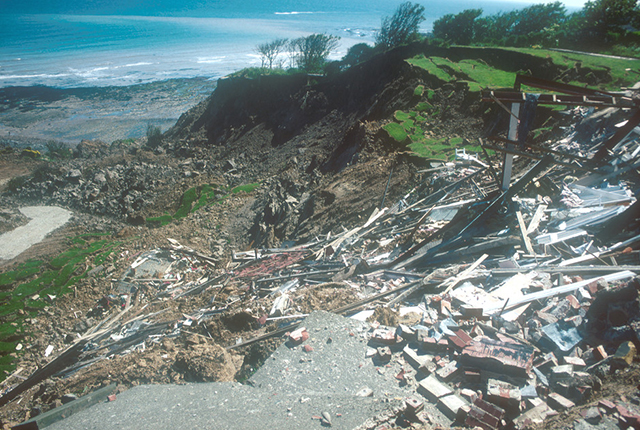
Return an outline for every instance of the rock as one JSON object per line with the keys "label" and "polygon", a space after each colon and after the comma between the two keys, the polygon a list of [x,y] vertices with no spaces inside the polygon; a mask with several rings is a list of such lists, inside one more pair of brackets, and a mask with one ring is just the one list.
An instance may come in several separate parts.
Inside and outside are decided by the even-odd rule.
{"label": "rock", "polygon": [[74,183],[79,183],[82,177],[82,172],[78,169],[72,169],[67,172],[66,177],[67,180]]}
{"label": "rock", "polygon": [[625,363],[630,366],[633,362],[636,352],[636,347],[632,342],[628,341],[622,343],[618,348],[615,354],[614,353],[613,359],[620,364]]}
{"label": "rock", "polygon": [[232,159],[227,159],[223,166],[224,171],[229,172],[235,170],[237,170],[238,166],[234,160]]}
{"label": "rock", "polygon": [[70,393],[63,395],[60,400],[61,400],[62,404],[66,404],[78,399],[78,396],[74,394]]}
{"label": "rock", "polygon": [[76,147],[74,155],[79,158],[94,158],[100,155],[108,154],[109,147],[106,143],[99,140],[82,140]]}
{"label": "rock", "polygon": [[373,390],[367,387],[365,387],[357,392],[356,395],[356,396],[361,397],[373,397]]}
{"label": "rock", "polygon": [[591,423],[592,424],[596,424],[600,421],[602,417],[598,408],[596,407],[591,407],[581,412],[581,414],[585,420]]}

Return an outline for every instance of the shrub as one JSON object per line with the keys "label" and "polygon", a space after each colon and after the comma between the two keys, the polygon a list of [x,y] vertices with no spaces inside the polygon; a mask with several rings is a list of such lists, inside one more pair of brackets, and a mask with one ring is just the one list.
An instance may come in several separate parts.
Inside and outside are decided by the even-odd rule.
{"label": "shrub", "polygon": [[162,133],[160,127],[149,124],[147,128],[146,136],[147,138],[147,146],[151,148],[155,148],[159,146],[162,142]]}
{"label": "shrub", "polygon": [[425,7],[421,5],[409,2],[405,2],[398,6],[393,15],[383,18],[381,28],[379,32],[376,36],[376,46],[380,46],[386,49],[396,47],[418,39],[418,29],[421,22],[425,20],[424,13]]}
{"label": "shrub", "polygon": [[47,155],[52,158],[71,158],[72,153],[68,147],[62,142],[51,140],[46,143]]}

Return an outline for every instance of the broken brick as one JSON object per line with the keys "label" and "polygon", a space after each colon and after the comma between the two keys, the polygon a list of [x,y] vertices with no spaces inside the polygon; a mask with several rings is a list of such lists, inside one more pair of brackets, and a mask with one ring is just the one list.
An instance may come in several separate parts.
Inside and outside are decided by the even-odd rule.
{"label": "broken brick", "polygon": [[608,355],[603,346],[601,345],[600,345],[593,350],[594,356],[596,360],[600,361],[605,359],[609,356]]}
{"label": "broken brick", "polygon": [[484,336],[475,339],[466,346],[462,351],[462,361],[464,365],[479,368],[501,374],[507,374],[522,377],[526,377],[531,370],[533,361],[533,347],[527,345],[516,343],[509,343],[496,340]]}
{"label": "broken brick", "polygon": [[548,395],[548,399],[547,403],[555,410],[563,411],[574,407],[575,403],[557,393],[551,393]]}
{"label": "broken brick", "polygon": [[438,380],[434,375],[430,375],[430,376],[419,382],[418,389],[419,392],[428,399],[433,402],[437,402],[439,398],[454,393],[449,387]]}
{"label": "broken brick", "polygon": [[309,338],[309,333],[307,332],[305,327],[301,327],[296,330],[288,334],[290,341],[294,344],[299,344],[305,341]]}
{"label": "broken brick", "polygon": [[393,330],[378,328],[373,333],[371,339],[372,342],[377,343],[388,345],[394,345],[398,342],[398,338],[396,334],[395,330]]}

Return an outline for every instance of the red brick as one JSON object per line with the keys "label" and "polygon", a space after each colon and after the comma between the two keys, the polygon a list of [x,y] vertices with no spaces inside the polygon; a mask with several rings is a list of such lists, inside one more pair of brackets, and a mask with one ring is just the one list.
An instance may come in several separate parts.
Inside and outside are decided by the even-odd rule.
{"label": "red brick", "polygon": [[561,410],[561,411],[573,408],[575,405],[573,402],[557,393],[550,393],[548,397],[548,404],[553,408],[557,410]]}
{"label": "red brick", "polygon": [[603,346],[601,345],[600,345],[596,348],[595,348],[593,352],[596,359],[599,361],[606,359],[608,356]]}
{"label": "red brick", "polygon": [[612,402],[608,400],[604,399],[602,400],[600,400],[598,405],[610,412],[614,410],[616,407],[616,405]]}

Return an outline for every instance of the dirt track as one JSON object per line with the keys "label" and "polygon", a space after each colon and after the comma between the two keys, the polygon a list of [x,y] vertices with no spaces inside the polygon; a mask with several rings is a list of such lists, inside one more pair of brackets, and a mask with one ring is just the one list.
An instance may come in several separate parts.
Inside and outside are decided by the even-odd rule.
{"label": "dirt track", "polygon": [[19,255],[33,245],[37,244],[48,234],[67,223],[72,215],[70,211],[54,206],[29,206],[20,208],[20,212],[31,220],[27,225],[21,226],[12,231],[0,235],[0,259],[9,260]]}

